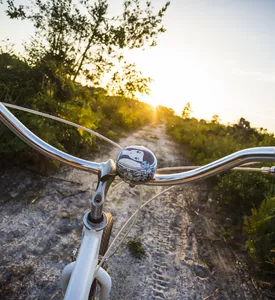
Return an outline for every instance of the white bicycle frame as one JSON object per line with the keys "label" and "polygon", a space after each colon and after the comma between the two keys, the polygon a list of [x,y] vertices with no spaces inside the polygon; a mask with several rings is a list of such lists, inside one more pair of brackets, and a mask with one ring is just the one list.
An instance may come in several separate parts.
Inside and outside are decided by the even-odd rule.
{"label": "white bicycle frame", "polygon": [[97,231],[89,229],[84,226],[83,229],[82,240],[78,255],[76,261],[69,264],[65,267],[62,273],[61,278],[61,285],[62,289],[65,294],[65,300],[87,300],[89,295],[92,284],[94,279],[97,279],[100,284],[100,300],[104,300],[108,299],[111,289],[111,279],[108,273],[102,268],[96,268],[98,264],[100,244],[103,230]]}

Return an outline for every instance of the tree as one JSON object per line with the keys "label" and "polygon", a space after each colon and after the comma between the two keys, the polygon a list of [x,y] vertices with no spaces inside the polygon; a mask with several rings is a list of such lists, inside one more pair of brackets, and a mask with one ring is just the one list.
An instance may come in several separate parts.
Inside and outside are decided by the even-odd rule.
{"label": "tree", "polygon": [[182,117],[186,119],[189,119],[191,115],[192,111],[190,102],[186,103],[186,104],[182,112]]}
{"label": "tree", "polygon": [[147,0],[143,6],[139,0],[126,0],[123,4],[123,11],[120,15],[110,16],[107,0],[100,0],[94,1],[82,0],[76,5],[70,0],[48,0],[44,1],[38,0],[32,0],[30,6],[22,5],[16,5],[14,0],[7,0],[8,8],[6,12],[10,18],[32,21],[35,28],[35,33],[30,44],[26,45],[30,65],[42,65],[48,80],[60,87],[68,78],[73,81],[80,81],[84,79],[95,86],[100,86],[108,76],[109,80],[108,88],[115,93],[128,95],[133,97],[136,92],[148,94],[150,78],[143,78],[141,73],[137,71],[135,65],[124,61],[124,50],[151,47],[155,46],[159,34],[165,32],[162,22],[163,17],[170,3],[168,2],[156,12],[151,2]]}
{"label": "tree", "polygon": [[157,118],[159,121],[160,122],[167,122],[169,123],[171,119],[175,117],[175,113],[173,109],[171,108],[170,108],[160,105],[159,104],[156,108]]}
{"label": "tree", "polygon": [[37,94],[40,88],[40,85],[38,75],[33,69],[29,67],[27,63],[21,60],[15,55],[11,52],[11,54],[7,53],[7,49],[0,48],[0,91],[1,101],[6,102],[10,102],[19,104],[24,105],[28,105],[30,100]]}
{"label": "tree", "polygon": [[220,119],[219,115],[215,114],[212,116],[212,118],[211,122],[215,124],[219,124],[220,123]]}
{"label": "tree", "polygon": [[237,125],[239,127],[237,128],[244,129],[248,129],[252,128],[250,126],[250,122],[245,119],[246,118],[241,117]]}

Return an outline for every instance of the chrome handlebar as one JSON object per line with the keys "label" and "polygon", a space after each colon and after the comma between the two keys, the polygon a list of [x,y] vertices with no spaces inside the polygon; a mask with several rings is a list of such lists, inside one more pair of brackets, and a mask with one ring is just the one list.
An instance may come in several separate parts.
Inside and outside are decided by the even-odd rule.
{"label": "chrome handlebar", "polygon": [[[275,161],[275,146],[271,147],[259,147],[241,150],[204,166],[189,171],[172,174],[161,174],[156,173],[153,179],[146,183],[148,185],[176,185],[207,178],[226,170],[251,162]],[[92,162],[82,159],[76,157],[59,150],[45,142],[38,137],[29,130],[0,102],[0,120],[20,138],[32,147],[43,154],[51,158],[59,161],[73,167],[87,171],[99,175],[106,164],[107,163],[100,163]]]}
{"label": "chrome handlebar", "polygon": [[189,171],[173,174],[156,174],[153,180],[148,183],[150,185],[175,185],[189,182],[193,182],[198,180],[207,178],[222,172],[226,170],[231,169],[249,162],[275,161],[275,147],[256,147],[239,151],[220,159],[201,167]]}
{"label": "chrome handlebar", "polygon": [[76,157],[59,150],[45,142],[34,134],[21,123],[0,101],[0,120],[21,139],[32,147],[36,150],[40,152],[44,155],[73,167],[87,171],[95,174],[99,174],[102,164],[98,163],[92,162],[82,159]]}
{"label": "chrome handlebar", "polygon": [[[253,162],[251,163],[244,164],[240,167],[235,167],[232,169],[230,170],[242,171],[253,172],[257,172],[265,174],[270,174],[275,175],[275,166],[269,167],[247,167],[245,166],[252,164],[256,164]],[[162,168],[158,169],[158,174],[169,174],[179,172],[183,172],[196,169],[202,166],[181,166],[179,167],[170,167]]]}

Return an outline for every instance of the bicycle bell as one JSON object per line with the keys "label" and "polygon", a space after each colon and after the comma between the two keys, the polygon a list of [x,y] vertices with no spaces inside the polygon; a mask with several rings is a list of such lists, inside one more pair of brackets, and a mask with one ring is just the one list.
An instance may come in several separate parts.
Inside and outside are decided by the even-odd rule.
{"label": "bicycle bell", "polygon": [[116,162],[116,167],[118,175],[126,182],[132,184],[132,185],[141,184],[145,183],[149,181],[153,178],[157,168],[157,160],[155,156],[148,148],[141,146],[129,146],[124,149],[118,154]]}

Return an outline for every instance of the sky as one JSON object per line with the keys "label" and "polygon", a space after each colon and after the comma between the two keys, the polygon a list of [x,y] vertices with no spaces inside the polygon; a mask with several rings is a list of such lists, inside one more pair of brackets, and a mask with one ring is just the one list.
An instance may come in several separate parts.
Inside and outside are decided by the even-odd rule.
{"label": "sky", "polygon": [[[275,11],[275,1],[271,0],[172,0],[163,21],[167,31],[159,37],[157,47],[143,51],[137,50],[126,52],[127,60],[137,63],[137,68],[143,72],[144,76],[149,76],[153,79],[150,95],[141,97],[141,99],[155,105],[161,104],[172,108],[179,114],[187,102],[191,103],[194,117],[210,120],[213,114],[218,114],[224,123],[235,122],[242,116],[250,121],[253,126],[267,128],[270,132],[275,132]],[[17,23],[6,18],[1,5],[0,8],[0,40],[8,36],[17,45],[28,38],[34,31],[29,23]],[[121,1],[110,1],[111,11],[119,11]],[[161,0],[152,0],[153,5],[158,8],[166,2]]]}
{"label": "sky", "polygon": [[194,117],[210,119],[214,113],[219,115],[223,122],[236,122],[240,117],[244,117],[257,127],[265,127],[275,133],[275,1],[264,0],[259,1],[247,0],[213,0],[205,1],[191,0],[189,1],[172,1],[164,21],[167,31],[160,39],[157,47],[145,53],[133,55],[132,57],[146,74],[153,78],[152,92],[148,100],[155,104],[159,103],[170,106],[179,114],[186,103],[190,101]]}

